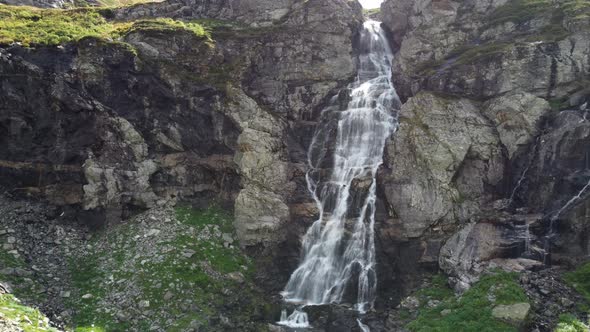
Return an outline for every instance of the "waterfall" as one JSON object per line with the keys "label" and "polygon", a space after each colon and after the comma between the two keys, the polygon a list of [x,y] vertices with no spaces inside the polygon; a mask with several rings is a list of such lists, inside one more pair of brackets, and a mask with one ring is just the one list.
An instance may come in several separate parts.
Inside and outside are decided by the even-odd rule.
{"label": "waterfall", "polygon": [[567,202],[563,207],[559,209],[555,215],[551,218],[551,225],[553,225],[553,222],[557,220],[563,211],[564,211],[568,208],[578,200],[581,199],[584,194],[590,187],[590,180],[578,193],[577,195],[576,195]]}
{"label": "waterfall", "polygon": [[521,174],[519,179],[510,196],[509,201],[509,206],[512,206],[514,199],[515,196],[522,185],[523,182],[526,178],[527,173],[532,165],[535,159],[535,157],[540,140],[541,136],[538,136],[535,141],[535,143],[533,147],[532,146],[532,151],[529,155],[529,159],[527,165],[524,170]]}
{"label": "waterfall", "polygon": [[365,324],[364,324],[359,320],[361,319],[357,319],[357,322],[359,327],[361,331],[362,332],[370,332],[370,328]]}
{"label": "waterfall", "polygon": [[[308,152],[308,166],[307,181],[309,190],[319,210],[319,218],[312,224],[303,238],[300,266],[293,272],[282,294],[286,301],[305,305],[339,303],[345,301],[355,303],[355,309],[363,313],[372,308],[375,295],[376,283],[374,230],[376,195],[376,173],[383,160],[385,142],[397,127],[397,119],[393,109],[399,107],[399,99],[390,80],[392,53],[379,22],[367,21],[363,26],[360,37],[360,50],[357,79],[349,86],[350,94],[348,102],[342,106],[342,94],[334,98],[332,106],[323,110],[321,123],[317,128]],[[330,136],[335,126],[335,137]]]}

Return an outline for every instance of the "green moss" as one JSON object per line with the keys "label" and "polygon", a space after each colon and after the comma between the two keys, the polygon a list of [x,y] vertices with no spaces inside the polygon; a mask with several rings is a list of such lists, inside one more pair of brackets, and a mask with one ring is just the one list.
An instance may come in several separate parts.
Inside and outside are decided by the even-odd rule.
{"label": "green moss", "polygon": [[490,25],[495,25],[510,21],[516,24],[523,23],[530,20],[543,13],[549,11],[552,7],[552,0],[513,0],[508,2],[504,5],[499,7],[490,15],[489,19]]}
{"label": "green moss", "polygon": [[368,17],[375,15],[380,14],[381,10],[380,8],[374,8],[370,9],[363,9],[363,14],[366,16],[370,16]]}
{"label": "green moss", "polygon": [[182,31],[184,30],[193,32],[197,37],[211,40],[210,33],[200,24],[193,22],[184,22],[175,20],[168,18],[157,18],[155,19],[147,19],[134,22],[131,26],[121,29],[120,33],[127,33],[135,31],[144,31],[165,32]]}
{"label": "green moss", "polygon": [[232,232],[233,228],[231,218],[231,216],[220,208],[215,206],[205,209],[194,209],[189,206],[180,206],[175,209],[175,213],[178,220],[188,225],[202,228],[208,225],[215,225],[219,226],[220,230],[228,233]]}
{"label": "green moss", "polygon": [[[37,285],[24,277],[13,274],[3,275],[5,274],[0,274],[0,280],[10,283],[13,287],[14,294],[21,299],[30,301],[34,303],[38,303],[42,301],[45,295],[37,290],[41,289]],[[27,268],[27,265],[20,256],[15,256],[1,248],[0,250],[0,267],[5,268]]]}
{"label": "green moss", "polygon": [[[91,253],[82,257],[78,257],[70,263],[71,277],[77,293],[68,305],[75,312],[73,324],[77,331],[88,331],[93,326],[101,331],[149,330],[152,324],[161,324],[162,319],[172,319],[173,323],[166,325],[167,331],[185,331],[196,322],[207,330],[216,331],[217,327],[209,326],[209,318],[218,316],[220,308],[231,308],[235,321],[249,322],[256,327],[244,331],[264,331],[262,327],[255,323],[257,317],[266,317],[271,309],[266,309],[264,295],[255,288],[252,279],[254,269],[250,260],[236,247],[224,247],[222,233],[233,233],[231,216],[217,207],[199,210],[184,206],[176,209],[175,213],[179,224],[174,224],[175,232],[154,237],[138,235],[138,225],[131,222],[119,225],[93,237]],[[128,293],[129,286],[135,290],[130,293],[138,296],[131,301],[149,301],[150,319],[141,327],[122,322],[112,313],[104,313],[99,310],[105,306],[100,301],[117,293]],[[138,248],[143,240],[154,241],[156,255],[147,255]],[[232,272],[241,272],[245,280],[235,280],[227,275]],[[80,299],[86,293],[93,294],[90,298]],[[234,302],[240,299],[239,305]]]}
{"label": "green moss", "polygon": [[512,44],[506,43],[492,43],[494,42],[480,45],[474,47],[462,48],[452,52],[449,58],[453,57],[457,57],[455,64],[459,65],[472,64],[480,60],[492,58],[504,53],[508,49],[512,46]]}
{"label": "green moss", "polygon": [[559,322],[554,332],[586,332],[590,331],[590,329],[588,325],[582,322],[574,316],[570,314],[563,314],[559,316]]}
{"label": "green moss", "polygon": [[58,331],[57,329],[50,327],[48,319],[36,309],[22,305],[12,294],[0,294],[0,320],[9,320],[17,323],[17,326],[25,332]]}
{"label": "green moss", "polygon": [[117,39],[130,32],[139,30],[156,31],[173,31],[184,30],[193,32],[197,37],[210,39],[208,32],[200,25],[196,23],[188,23],[165,18],[142,20],[135,22],[122,22],[109,20],[114,16],[111,9],[95,8],[80,8],[68,10],[46,9],[41,9],[21,6],[17,7],[0,5],[0,45],[4,45],[19,42],[25,46],[44,45],[57,45],[77,41],[85,37],[93,37],[110,40]]}
{"label": "green moss", "polygon": [[26,7],[0,6],[0,44],[9,44],[15,42],[19,42],[26,46],[33,45],[55,45],[75,41],[88,36],[103,38],[109,38],[120,29],[125,27],[128,23],[115,24],[107,21],[100,10],[92,9],[57,10],[53,9],[41,9]]}
{"label": "green moss", "polygon": [[449,298],[454,295],[453,291],[448,285],[448,281],[447,277],[441,274],[437,274],[430,281],[431,285],[428,287],[420,289],[416,294],[417,297],[420,301],[421,306],[426,305],[429,300],[436,300],[441,301]]}
{"label": "green moss", "polygon": [[565,274],[565,280],[581,294],[585,297],[587,301],[590,301],[590,263],[586,263],[578,268],[574,271]]}
{"label": "green moss", "polygon": [[[493,306],[499,304],[509,304],[528,301],[524,292],[517,282],[517,274],[498,272],[491,275],[486,275],[459,298],[452,296],[440,285],[433,290],[427,291],[437,296],[445,296],[441,304],[433,308],[421,308],[418,317],[406,326],[412,331],[472,331],[476,332],[485,331],[517,331],[514,327],[493,318],[492,313]],[[440,313],[446,309],[446,316]],[[495,302],[491,302],[490,298],[495,298]]]}

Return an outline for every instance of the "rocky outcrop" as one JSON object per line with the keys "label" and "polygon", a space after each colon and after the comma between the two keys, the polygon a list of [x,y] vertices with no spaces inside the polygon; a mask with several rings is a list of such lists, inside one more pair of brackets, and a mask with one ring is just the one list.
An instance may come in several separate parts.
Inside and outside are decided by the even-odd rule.
{"label": "rocky outcrop", "polygon": [[489,188],[498,187],[503,175],[504,159],[499,141],[489,121],[478,112],[479,104],[467,99],[459,99],[422,92],[404,104],[400,113],[400,128],[387,147],[386,162],[388,169],[383,172],[380,180],[391,216],[400,220],[403,237],[418,237],[432,226],[445,227],[469,218],[472,213],[469,206],[476,205],[491,198]]}
{"label": "rocky outcrop", "polygon": [[[88,38],[68,45],[30,49],[15,45],[0,49],[1,88],[5,97],[0,100],[0,139],[6,148],[0,152],[0,184],[16,195],[40,198],[56,205],[78,208],[80,221],[98,224],[128,217],[142,210],[183,201],[202,207],[216,203],[234,212],[237,235],[241,245],[271,257],[280,255],[277,274],[284,275],[297,260],[300,235],[316,212],[308,209],[310,201],[305,182],[305,151],[322,106],[341,87],[346,85],[355,74],[354,39],[362,21],[359,3],[342,0],[288,1],[167,2],[138,5],[106,13],[127,20],[152,17],[205,18],[220,25],[211,26],[212,39],[181,28],[169,29],[137,24],[117,42]],[[273,283],[282,286],[282,279],[271,278]],[[285,250],[274,250],[281,245]]]}
{"label": "rocky outcrop", "polygon": [[[590,7],[584,4],[570,6],[564,1],[537,3],[516,0],[422,1],[388,0],[382,4],[381,15],[399,49],[393,64],[393,79],[404,104],[400,113],[400,128],[389,145],[382,175],[382,197],[389,217],[383,229],[395,238],[412,238],[423,244],[417,256],[426,257],[430,244],[443,243],[441,252],[434,255],[459,289],[464,289],[492,263],[505,267],[523,265],[513,260],[523,255],[528,259],[543,260],[541,252],[531,256],[505,249],[516,245],[521,222],[498,223],[499,220],[519,220],[520,214],[536,213],[534,235],[543,238],[554,228],[561,236],[553,237],[553,251],[556,261],[565,262],[565,257],[581,257],[588,247],[586,224],[588,194],[584,189],[590,179],[584,166],[587,132],[586,119],[588,91],[585,83],[590,76],[588,64],[590,55],[588,15]],[[491,227],[490,232],[478,232]]]}

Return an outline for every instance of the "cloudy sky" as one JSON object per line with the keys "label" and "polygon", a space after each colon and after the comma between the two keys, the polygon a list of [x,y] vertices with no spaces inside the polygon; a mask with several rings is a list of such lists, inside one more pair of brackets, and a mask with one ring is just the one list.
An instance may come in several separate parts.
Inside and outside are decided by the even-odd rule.
{"label": "cloudy sky", "polygon": [[359,1],[364,8],[375,8],[379,7],[383,0],[359,0]]}

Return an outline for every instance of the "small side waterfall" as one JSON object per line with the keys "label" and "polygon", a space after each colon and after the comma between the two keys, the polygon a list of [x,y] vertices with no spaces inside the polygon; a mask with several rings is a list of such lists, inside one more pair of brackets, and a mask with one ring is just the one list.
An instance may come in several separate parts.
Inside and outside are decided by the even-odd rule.
{"label": "small side waterfall", "polygon": [[583,196],[590,187],[590,180],[578,193],[578,194],[573,197],[561,208],[551,217],[551,227],[555,221],[559,219],[560,215],[577,201],[583,197]]}
{"label": "small side waterfall", "polygon": [[357,322],[362,332],[370,332],[370,328],[365,324],[364,324],[359,320],[361,319],[357,319]]}
{"label": "small side waterfall", "polygon": [[292,328],[308,328],[309,326],[308,316],[305,312],[295,309],[291,315],[287,316],[287,311],[282,309],[280,321],[276,322],[280,325],[283,325]]}
{"label": "small side waterfall", "polygon": [[[350,99],[345,107],[334,105],[325,109],[322,114],[322,123],[316,131],[308,153],[309,171],[307,175],[308,188],[318,207],[319,217],[308,230],[303,239],[301,264],[292,274],[282,294],[286,301],[306,305],[312,305],[347,302],[355,302],[355,309],[363,313],[372,308],[377,284],[374,233],[376,194],[376,172],[382,162],[385,142],[398,126],[394,109],[400,106],[399,99],[390,80],[392,53],[379,22],[367,20],[361,33],[360,42],[359,69],[357,79],[350,87]],[[341,102],[342,94],[334,98],[333,103]],[[336,136],[331,138],[329,134],[336,127]],[[334,150],[332,155],[325,153]]]}
{"label": "small side waterfall", "polygon": [[513,205],[515,196],[526,178],[527,173],[532,165],[535,159],[535,157],[540,141],[541,136],[538,136],[536,140],[535,139],[535,144],[533,145],[531,153],[529,155],[529,159],[527,165],[521,174],[518,181],[516,185],[513,189],[509,198],[509,206]]}

